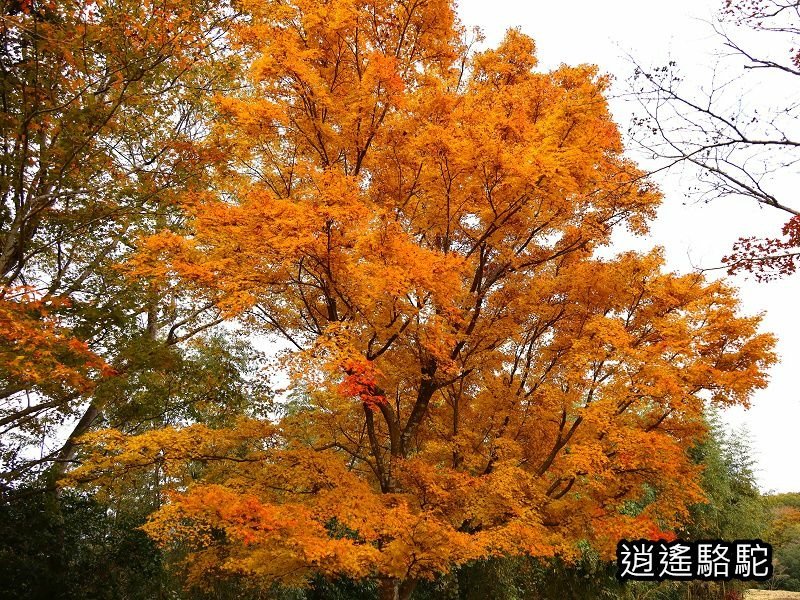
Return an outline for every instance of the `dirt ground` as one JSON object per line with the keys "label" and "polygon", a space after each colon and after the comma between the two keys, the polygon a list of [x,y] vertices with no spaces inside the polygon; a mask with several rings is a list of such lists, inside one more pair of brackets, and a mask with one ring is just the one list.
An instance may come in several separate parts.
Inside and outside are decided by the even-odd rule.
{"label": "dirt ground", "polygon": [[748,590],[745,595],[745,600],[800,600],[800,592],[777,591],[755,590]]}

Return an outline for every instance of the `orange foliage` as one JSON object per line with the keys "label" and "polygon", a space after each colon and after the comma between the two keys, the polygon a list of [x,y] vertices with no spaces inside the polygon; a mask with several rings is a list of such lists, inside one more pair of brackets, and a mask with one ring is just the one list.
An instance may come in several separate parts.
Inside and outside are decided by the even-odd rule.
{"label": "orange foliage", "polygon": [[55,298],[48,301],[37,298],[34,293],[24,288],[0,288],[0,377],[8,388],[36,389],[50,393],[85,393],[93,388],[98,374],[110,375],[112,369],[83,342],[62,331],[51,313],[66,301]]}
{"label": "orange foliage", "polygon": [[[759,319],[739,316],[734,290],[699,276],[664,273],[660,251],[596,258],[617,225],[644,233],[660,197],[626,158],[603,96],[607,82],[593,66],[562,67],[551,73],[537,72],[533,41],[513,30],[498,48],[470,55],[448,0],[247,1],[252,18],[236,32],[243,51],[252,58],[249,91],[218,100],[220,116],[209,142],[221,147],[217,191],[185,199],[192,235],[162,234],[149,239],[132,269],[140,275],[178,277],[257,330],[289,339],[297,350],[288,361],[301,401],[260,438],[242,439],[236,428],[206,432],[201,441],[194,428],[98,443],[93,459],[72,474],[81,482],[149,464],[168,469],[175,492],[147,529],[160,543],[187,543],[192,577],[238,572],[259,581],[303,582],[315,572],[407,582],[436,575],[470,559],[500,554],[571,555],[582,538],[609,555],[620,537],[666,537],[702,496],[687,449],[703,434],[703,401],[745,405],[754,389],[765,386],[773,339],[757,331]],[[169,449],[217,444],[214,462]],[[624,507],[643,495],[645,483],[657,498],[634,516]]]}

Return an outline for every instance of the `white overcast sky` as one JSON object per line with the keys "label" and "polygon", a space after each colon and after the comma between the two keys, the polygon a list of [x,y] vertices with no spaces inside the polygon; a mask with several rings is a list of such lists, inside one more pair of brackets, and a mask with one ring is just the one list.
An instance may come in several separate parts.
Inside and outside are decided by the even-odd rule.
{"label": "white overcast sky", "polygon": [[[673,0],[664,3],[651,0],[565,0],[561,2],[506,0],[460,0],[460,16],[465,26],[478,26],[484,31],[487,45],[496,45],[509,27],[518,27],[536,40],[540,66],[548,68],[566,64],[593,63],[623,82],[634,69],[626,55],[633,56],[640,65],[663,64],[674,59],[687,80],[703,82],[721,44],[710,25],[722,5],[722,0]],[[765,285],[739,276],[731,279],[739,288],[744,313],[764,313],[763,329],[777,334],[780,363],[772,369],[770,386],[755,395],[750,409],[728,409],[723,416],[731,428],[746,426],[750,433],[759,484],[763,491],[800,491],[800,395],[797,391],[800,334],[795,315],[800,289],[800,274]],[[788,215],[775,210],[761,209],[744,200],[719,200],[710,204],[698,204],[685,196],[692,178],[677,173],[657,179],[666,198],[647,241],[637,246],[663,245],[671,269],[685,273],[694,267],[716,267],[737,238],[751,235],[776,236]],[[612,109],[622,130],[628,128],[632,107],[621,99],[612,101]],[[789,194],[800,190],[800,175],[786,185]],[[776,94],[774,89],[763,92]]]}

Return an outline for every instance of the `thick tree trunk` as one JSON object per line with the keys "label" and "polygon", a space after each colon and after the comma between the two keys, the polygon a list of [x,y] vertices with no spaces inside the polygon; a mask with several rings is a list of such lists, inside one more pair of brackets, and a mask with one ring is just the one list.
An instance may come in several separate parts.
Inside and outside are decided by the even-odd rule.
{"label": "thick tree trunk", "polygon": [[85,433],[86,433],[94,422],[100,416],[100,411],[92,402],[87,408],[82,417],[76,425],[65,442],[60,451],[51,471],[52,482],[54,483],[65,475],[70,462],[75,456],[77,449],[76,440]]}
{"label": "thick tree trunk", "polygon": [[399,580],[387,578],[379,580],[379,594],[378,596],[379,600],[399,600]]}
{"label": "thick tree trunk", "polygon": [[412,594],[416,586],[417,581],[413,579],[402,580],[390,578],[383,578],[379,580],[379,600],[410,600]]}

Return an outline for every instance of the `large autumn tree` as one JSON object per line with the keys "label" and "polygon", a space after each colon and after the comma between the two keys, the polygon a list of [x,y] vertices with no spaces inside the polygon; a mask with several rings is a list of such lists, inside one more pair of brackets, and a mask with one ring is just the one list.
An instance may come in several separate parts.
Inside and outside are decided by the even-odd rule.
{"label": "large autumn tree", "polygon": [[[537,72],[533,40],[512,29],[498,48],[472,53],[449,0],[250,0],[242,4],[249,17],[235,30],[242,52],[250,58],[249,85],[239,93],[217,97],[218,116],[208,144],[219,149],[214,187],[182,198],[190,226],[185,236],[169,231],[142,241],[142,252],[128,271],[158,281],[181,281],[193,294],[260,333],[284,340],[283,366],[292,376],[292,398],[273,419],[242,418],[234,427],[186,426],[127,436],[111,429],[89,437],[90,462],[73,472],[73,481],[93,481],[110,493],[142,470],[155,470],[171,494],[147,527],[153,538],[188,552],[186,563],[192,584],[228,574],[259,584],[301,585],[315,574],[377,579],[382,598],[409,598],[417,582],[475,558],[501,555],[574,556],[578,540],[587,540],[607,557],[621,537],[668,536],[701,497],[697,467],[686,452],[704,433],[703,403],[745,404],[753,390],[765,386],[773,339],[757,332],[758,319],[739,316],[734,292],[722,283],[664,272],[660,253],[611,255],[603,250],[617,226],[644,233],[660,197],[626,158],[603,96],[608,81],[589,65]],[[635,514],[623,508],[648,498]]]}

